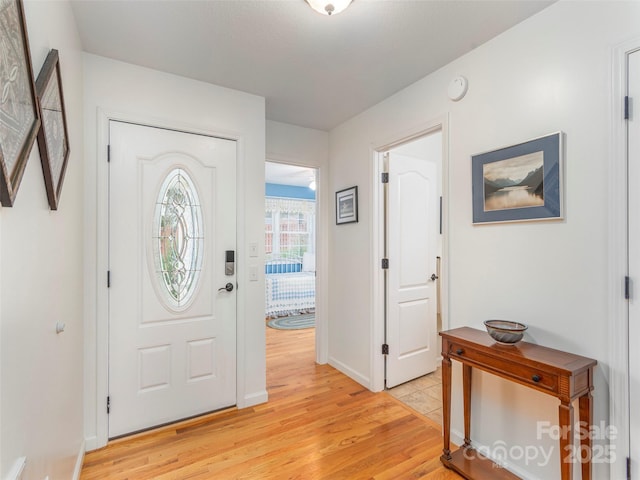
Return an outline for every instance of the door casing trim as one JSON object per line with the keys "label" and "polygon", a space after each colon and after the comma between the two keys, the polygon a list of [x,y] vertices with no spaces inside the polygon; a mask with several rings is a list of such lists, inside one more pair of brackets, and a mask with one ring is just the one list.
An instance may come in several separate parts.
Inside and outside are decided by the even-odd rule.
{"label": "door casing trim", "polygon": [[[87,323],[95,317],[95,323],[85,330],[85,422],[95,422],[95,436],[85,439],[87,452],[105,446],[108,442],[108,416],[105,403],[108,395],[109,340],[109,293],[106,287],[106,274],[109,264],[108,236],[109,178],[107,155],[107,146],[109,142],[109,121],[117,121],[194,134],[211,136],[236,141],[237,145],[236,154],[237,238],[237,251],[246,244],[244,205],[244,143],[241,135],[227,132],[204,129],[195,126],[145,115],[139,115],[97,108],[95,201],[95,245],[85,249],[85,274],[88,289],[94,290],[86,298]],[[245,279],[238,277],[236,324],[236,404],[238,408],[267,401],[266,391],[257,398],[247,398],[245,388],[245,362],[246,350],[244,333],[246,329],[245,312],[246,296]],[[86,379],[95,375],[95,390],[91,392],[90,383]],[[91,235],[87,234],[87,242],[92,240]],[[243,258],[239,251],[236,258]],[[88,217],[93,212],[86,211]],[[85,196],[91,195],[89,191]]]}
{"label": "door casing trim", "polygon": [[399,132],[371,145],[370,150],[372,173],[371,223],[372,227],[371,246],[372,257],[371,262],[372,273],[371,290],[371,354],[370,389],[376,393],[385,389],[385,361],[380,349],[385,337],[384,315],[385,311],[384,272],[380,267],[380,261],[384,253],[384,193],[380,179],[383,168],[383,152],[431,133],[442,131],[442,257],[441,270],[442,274],[441,291],[442,328],[447,329],[449,324],[448,317],[449,285],[448,287],[450,256],[448,243],[449,181],[449,151],[448,114],[444,114],[404,132]]}
{"label": "door casing trim", "polygon": [[628,326],[629,318],[628,301],[624,297],[624,277],[629,274],[628,243],[628,184],[629,180],[627,172],[627,126],[624,116],[623,98],[627,93],[628,71],[627,63],[629,54],[640,49],[640,37],[614,47],[612,54],[612,66],[610,107],[611,123],[609,148],[610,152],[609,160],[608,231],[608,316],[610,320],[608,371],[609,387],[609,424],[617,428],[617,437],[611,440],[618,460],[610,463],[610,478],[626,478],[626,458],[630,455],[629,400],[629,349]]}
{"label": "door casing trim", "polygon": [[297,166],[312,169],[316,171],[316,261],[316,303],[315,314],[316,318],[315,335],[315,356],[317,364],[326,364],[328,360],[328,308],[325,294],[328,290],[327,273],[328,269],[327,248],[329,208],[327,199],[329,198],[324,174],[326,170],[324,166],[301,162],[281,155],[267,154],[266,162]]}

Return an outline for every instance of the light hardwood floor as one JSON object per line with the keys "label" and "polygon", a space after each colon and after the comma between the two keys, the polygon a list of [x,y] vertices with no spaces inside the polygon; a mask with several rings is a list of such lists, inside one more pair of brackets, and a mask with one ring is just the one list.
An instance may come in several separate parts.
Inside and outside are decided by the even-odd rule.
{"label": "light hardwood floor", "polygon": [[392,480],[421,478],[433,480],[456,480],[461,478],[441,465],[439,459],[442,447],[440,426],[384,392],[374,394],[327,365],[316,365],[314,361],[313,330],[279,331],[267,328],[267,379],[269,403],[241,410],[233,409],[112,442],[107,447],[86,454],[81,479],[176,479],[254,479],[258,480],[283,479],[317,480],[386,479]]}

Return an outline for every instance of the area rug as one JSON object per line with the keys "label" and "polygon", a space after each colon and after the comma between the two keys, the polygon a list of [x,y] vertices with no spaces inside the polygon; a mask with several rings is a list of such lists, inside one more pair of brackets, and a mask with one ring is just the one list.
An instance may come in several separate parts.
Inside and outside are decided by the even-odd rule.
{"label": "area rug", "polygon": [[294,315],[275,318],[267,323],[268,326],[275,329],[290,330],[311,328],[315,326],[315,313]]}

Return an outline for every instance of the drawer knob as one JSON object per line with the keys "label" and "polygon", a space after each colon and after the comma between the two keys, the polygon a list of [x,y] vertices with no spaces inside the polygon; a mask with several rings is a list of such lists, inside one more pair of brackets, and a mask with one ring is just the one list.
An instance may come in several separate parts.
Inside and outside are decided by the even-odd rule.
{"label": "drawer knob", "polygon": [[456,354],[461,355],[464,353],[464,350],[460,348],[456,350]]}
{"label": "drawer knob", "polygon": [[533,381],[537,383],[540,382],[541,378],[541,376],[537,375],[533,375],[532,378]]}

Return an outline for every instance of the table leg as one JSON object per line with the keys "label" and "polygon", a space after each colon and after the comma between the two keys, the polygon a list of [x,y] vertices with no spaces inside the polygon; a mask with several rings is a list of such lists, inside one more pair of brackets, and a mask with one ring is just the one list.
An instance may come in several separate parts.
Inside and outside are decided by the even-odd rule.
{"label": "table leg", "polygon": [[573,444],[574,428],[573,411],[573,407],[570,401],[566,402],[562,401],[559,407],[559,425],[561,433],[559,442],[560,446],[561,480],[572,480],[572,469],[574,457]]}
{"label": "table leg", "polygon": [[464,417],[464,433],[465,435],[463,447],[470,447],[471,443],[470,435],[471,415],[471,394],[472,372],[472,367],[463,363],[462,369],[463,381],[463,395]]}
{"label": "table leg", "polygon": [[442,365],[442,388],[443,410],[443,436],[444,442],[443,457],[451,461],[450,440],[451,401],[451,361],[449,357],[443,356]]}
{"label": "table leg", "polygon": [[582,480],[591,480],[591,472],[592,446],[591,429],[593,414],[593,405],[591,391],[586,393],[586,394],[579,398],[579,413],[581,440],[581,449],[580,451],[582,475]]}

